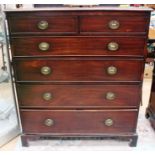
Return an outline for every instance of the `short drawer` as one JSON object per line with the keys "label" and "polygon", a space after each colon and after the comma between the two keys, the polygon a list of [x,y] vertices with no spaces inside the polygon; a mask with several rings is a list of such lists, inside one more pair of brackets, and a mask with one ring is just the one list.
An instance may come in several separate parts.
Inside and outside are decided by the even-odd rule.
{"label": "short drawer", "polygon": [[62,58],[62,60],[57,58],[57,59],[40,59],[35,60],[25,59],[19,59],[15,61],[14,60],[14,64],[15,76],[17,81],[69,81],[73,82],[80,81],[113,81],[141,81],[142,79],[143,67],[144,67],[143,60],[140,59],[136,60],[121,60],[115,59],[97,60],[96,61],[94,57],[92,60],[77,60],[73,58],[68,59]]}
{"label": "short drawer", "polygon": [[96,134],[117,133],[130,133],[135,132],[136,128],[137,117],[138,113],[137,110],[83,110],[32,110],[21,110],[21,118],[23,130],[24,133],[50,133],[50,135],[62,134],[69,135],[83,135]]}
{"label": "short drawer", "polygon": [[135,15],[129,15],[126,13],[125,13],[121,15],[110,15],[110,12],[109,15],[87,16],[82,16],[80,19],[81,27],[80,25],[80,30],[81,34],[100,34],[106,34],[111,33],[115,34],[119,33],[120,35],[123,33],[141,33],[145,34],[147,32],[148,18],[147,16]]}
{"label": "short drawer", "polygon": [[60,55],[58,56],[65,55],[81,55],[83,56],[87,55],[91,55],[96,56],[96,55],[105,56],[141,56],[141,58],[144,54],[144,50],[145,38],[141,37],[20,37],[16,38],[12,38],[11,40],[11,44],[13,56],[53,56]]}
{"label": "short drawer", "polygon": [[49,85],[51,84],[46,85],[42,85],[32,84],[34,85],[26,84],[16,84],[17,88],[17,92],[18,100],[20,107],[25,107],[46,108],[88,108],[100,107],[109,108],[113,107],[120,108],[134,107],[138,108],[139,107],[141,91],[141,86],[139,85],[85,85]]}
{"label": "short drawer", "polygon": [[8,18],[9,29],[11,34],[11,35],[18,34],[43,34],[41,35],[50,34],[73,34],[77,33],[77,17],[75,16],[41,16],[39,17],[32,14],[30,17],[30,15],[28,16],[20,15],[22,16],[16,15],[18,16],[12,16]]}

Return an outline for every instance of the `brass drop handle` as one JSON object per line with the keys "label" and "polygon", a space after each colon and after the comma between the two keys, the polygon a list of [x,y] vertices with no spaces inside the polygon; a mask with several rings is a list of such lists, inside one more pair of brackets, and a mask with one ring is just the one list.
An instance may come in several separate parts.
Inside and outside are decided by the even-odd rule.
{"label": "brass drop handle", "polygon": [[107,74],[109,75],[113,75],[117,74],[117,68],[114,66],[109,66],[107,69]]}
{"label": "brass drop handle", "polygon": [[47,93],[43,93],[42,98],[46,101],[48,101],[52,99],[53,97],[51,93],[49,92],[45,92]]}
{"label": "brass drop handle", "polygon": [[113,123],[114,123],[112,119],[109,118],[105,120],[104,123],[105,125],[109,127],[113,125]]}
{"label": "brass drop handle", "polygon": [[54,120],[49,118],[44,121],[44,125],[49,127],[54,125]]}
{"label": "brass drop handle", "polygon": [[46,30],[48,28],[48,24],[49,25],[47,21],[41,20],[43,21],[40,21],[37,25],[40,30]]}
{"label": "brass drop handle", "polygon": [[50,67],[46,66],[42,66],[44,67],[41,67],[41,72],[40,70],[41,74],[46,75],[52,74],[51,73],[52,71]]}
{"label": "brass drop handle", "polygon": [[46,51],[50,48],[50,44],[46,42],[41,42],[40,44],[39,42],[38,48],[42,51]]}
{"label": "brass drop handle", "polygon": [[112,42],[108,43],[107,47],[109,51],[117,51],[119,48],[119,44],[116,42]]}
{"label": "brass drop handle", "polygon": [[109,100],[114,100],[116,98],[116,94],[112,92],[107,92],[106,95],[106,99]]}
{"label": "brass drop handle", "polygon": [[119,28],[120,26],[120,25],[119,21],[115,20],[111,20],[108,24],[109,28],[113,30],[115,30]]}

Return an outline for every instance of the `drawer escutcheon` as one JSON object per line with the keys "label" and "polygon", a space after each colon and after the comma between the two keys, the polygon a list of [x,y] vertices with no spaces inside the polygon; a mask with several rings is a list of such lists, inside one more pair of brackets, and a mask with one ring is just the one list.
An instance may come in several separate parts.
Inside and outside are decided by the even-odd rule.
{"label": "drawer escutcheon", "polygon": [[113,123],[114,123],[112,119],[109,118],[105,120],[104,124],[109,127],[113,125]]}
{"label": "drawer escutcheon", "polygon": [[113,30],[115,30],[119,28],[120,26],[120,25],[119,21],[115,20],[111,20],[108,24],[109,28]]}
{"label": "drawer escutcheon", "polygon": [[41,69],[41,74],[46,75],[48,75],[52,73],[52,72],[51,68],[47,66],[43,66]]}
{"label": "drawer escutcheon", "polygon": [[107,74],[109,75],[113,75],[117,74],[117,68],[114,66],[109,66],[107,69]]}
{"label": "drawer escutcheon", "polygon": [[119,44],[115,42],[112,42],[108,43],[107,47],[109,51],[117,51],[119,48]]}
{"label": "drawer escutcheon", "polygon": [[51,100],[53,97],[53,95],[49,92],[45,92],[47,93],[43,93],[42,98],[47,101]]}
{"label": "drawer escutcheon", "polygon": [[48,27],[48,22],[43,20],[44,21],[40,21],[37,26],[39,26],[37,27],[41,30],[46,30]]}
{"label": "drawer escutcheon", "polygon": [[44,125],[49,127],[54,125],[54,120],[52,119],[48,119],[50,118],[46,119],[44,122]]}
{"label": "drawer escutcheon", "polygon": [[39,42],[38,48],[42,51],[46,51],[50,48],[50,44],[46,42],[41,42],[40,44]]}
{"label": "drawer escutcheon", "polygon": [[116,98],[116,94],[112,92],[107,92],[106,95],[106,99],[109,100],[114,100]]}

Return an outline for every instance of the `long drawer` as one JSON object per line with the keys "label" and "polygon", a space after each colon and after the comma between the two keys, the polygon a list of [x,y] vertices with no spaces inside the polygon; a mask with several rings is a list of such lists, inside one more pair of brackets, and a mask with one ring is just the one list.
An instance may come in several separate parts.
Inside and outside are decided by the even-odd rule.
{"label": "long drawer", "polygon": [[61,134],[66,135],[89,135],[106,134],[113,133],[111,134],[120,133],[131,133],[135,132],[136,125],[138,112],[136,111],[138,110],[54,110],[56,111],[48,110],[21,110],[21,119],[23,128],[23,132],[28,134],[29,133],[35,134],[40,133],[48,133],[51,135]]}
{"label": "long drawer", "polygon": [[143,60],[140,59],[136,59],[132,60],[128,59],[124,60],[108,58],[103,60],[101,59],[96,61],[94,57],[93,60],[82,59],[84,60],[77,60],[73,58],[68,59],[62,58],[62,60],[54,59],[36,59],[38,60],[32,59],[19,59],[15,61],[14,62],[15,76],[17,81],[99,81],[97,82],[104,81],[141,81],[142,79],[143,65]]}
{"label": "long drawer", "polygon": [[13,55],[14,56],[41,56],[70,55],[82,55],[80,56],[89,55],[97,56],[95,55],[106,56],[143,56],[144,54],[144,48],[145,38],[141,37],[20,37],[16,38],[12,38],[11,40],[11,44]]}
{"label": "long drawer", "polygon": [[42,84],[43,85],[33,84],[17,84],[17,94],[20,107],[37,108],[129,108],[127,107],[133,108],[137,108],[139,107],[141,91],[141,86],[139,85],[85,85],[49,85],[51,84],[46,85]]}

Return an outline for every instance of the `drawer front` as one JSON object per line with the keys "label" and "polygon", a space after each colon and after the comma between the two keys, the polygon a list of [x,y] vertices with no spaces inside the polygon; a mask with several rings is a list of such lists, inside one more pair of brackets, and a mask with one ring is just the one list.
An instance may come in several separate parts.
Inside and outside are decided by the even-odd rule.
{"label": "drawer front", "polygon": [[141,85],[48,85],[31,85],[17,84],[17,94],[19,103],[21,107],[33,107],[48,108],[52,107],[63,108],[68,108],[68,107],[72,108],[97,107],[120,107],[124,108],[129,107],[138,107],[140,102],[141,89]]}
{"label": "drawer front", "polygon": [[145,38],[131,37],[22,37],[18,38],[14,38],[11,40],[11,44],[12,50],[14,56],[44,56],[65,55],[94,55],[113,56],[131,56],[129,55],[138,56],[143,56],[144,54],[144,48]]}
{"label": "drawer front", "polygon": [[95,33],[99,34],[103,33],[112,33],[114,34],[119,32],[120,34],[123,33],[131,33],[136,32],[140,33],[140,32],[145,34],[146,30],[147,32],[148,24],[148,17],[146,16],[137,15],[129,16],[127,14],[125,15],[109,15],[103,16],[105,15],[95,16],[84,16],[80,18],[81,25],[80,30],[81,33]]}
{"label": "drawer front", "polygon": [[70,34],[74,33],[73,34],[77,33],[77,17],[75,16],[54,16],[48,17],[44,16],[36,17],[32,15],[31,17],[21,16],[14,16],[9,18],[8,20],[10,32],[12,34],[44,34],[42,35],[49,34]]}
{"label": "drawer front", "polygon": [[82,110],[84,111],[77,110],[79,111],[73,110],[74,111],[68,110],[52,110],[39,110],[21,110],[21,119],[24,133],[48,133],[53,134],[78,135],[100,134],[113,133],[128,133],[135,132],[136,123],[137,119],[137,110],[132,110],[134,111],[128,110],[112,110],[114,111],[106,110]]}
{"label": "drawer front", "polygon": [[16,75],[16,80],[19,81],[129,81],[138,81],[142,80],[143,62],[142,60],[88,60],[56,60],[52,59],[44,60],[28,60],[24,59],[24,60],[20,59],[20,60],[14,62],[14,67]]}

